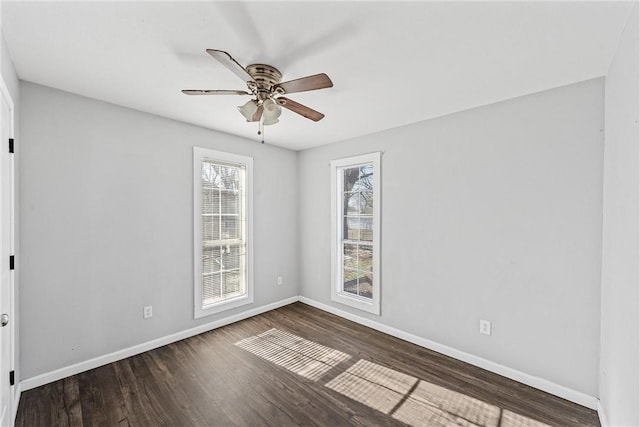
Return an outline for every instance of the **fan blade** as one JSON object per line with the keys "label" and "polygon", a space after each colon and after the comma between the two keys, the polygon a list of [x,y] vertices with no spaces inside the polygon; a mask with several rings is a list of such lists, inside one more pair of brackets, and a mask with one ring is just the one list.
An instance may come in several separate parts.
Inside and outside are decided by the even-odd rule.
{"label": "fan blade", "polygon": [[239,90],[182,90],[183,93],[189,95],[252,95],[248,92]]}
{"label": "fan blade", "polygon": [[212,49],[206,49],[207,52],[240,78],[245,82],[254,81],[253,77],[249,73],[228,53],[224,51]]}
{"label": "fan blade", "polygon": [[259,105],[250,122],[255,122],[260,121],[263,111],[263,105]]}
{"label": "fan blade", "polygon": [[285,82],[275,85],[275,89],[280,88],[286,93],[293,93],[314,90],[333,87],[333,83],[327,75],[323,73],[305,77],[298,79]]}
{"label": "fan blade", "polygon": [[278,97],[277,101],[279,105],[301,115],[306,118],[317,122],[323,118],[325,115],[306,106],[284,97]]}

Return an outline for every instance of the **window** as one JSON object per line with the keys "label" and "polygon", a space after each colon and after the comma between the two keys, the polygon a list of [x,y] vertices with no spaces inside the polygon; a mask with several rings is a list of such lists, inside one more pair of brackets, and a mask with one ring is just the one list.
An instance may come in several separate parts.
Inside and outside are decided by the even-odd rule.
{"label": "window", "polygon": [[380,314],[379,240],[380,227],[380,152],[331,161],[332,210],[332,300],[375,314]]}
{"label": "window", "polygon": [[194,220],[195,318],[201,317],[253,302],[251,234],[252,227],[251,218],[252,199],[251,194],[252,158],[202,148],[194,147]]}

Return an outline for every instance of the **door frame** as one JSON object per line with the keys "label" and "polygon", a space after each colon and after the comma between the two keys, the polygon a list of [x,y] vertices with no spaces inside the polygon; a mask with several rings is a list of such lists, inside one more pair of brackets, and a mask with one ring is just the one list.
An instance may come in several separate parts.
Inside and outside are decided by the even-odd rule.
{"label": "door frame", "polygon": [[[16,327],[17,316],[15,300],[15,278],[17,267],[17,262],[14,270],[10,272],[9,306],[10,316],[9,328],[10,340],[10,353],[8,366],[10,371],[14,371],[15,382],[10,388],[10,396],[9,408],[12,425],[15,420],[20,397],[19,375],[15,368],[17,351],[16,344]],[[15,154],[10,159],[11,194],[10,196],[11,204],[9,213],[10,219],[10,230],[11,230],[9,242],[10,247],[10,251],[15,257],[15,237],[16,233],[15,224],[15,206],[16,202],[15,175]],[[9,107],[9,113],[10,119],[8,132],[9,138],[15,138],[15,105],[12,97],[2,75],[0,73],[0,93],[7,103]],[[2,141],[1,145],[2,149],[8,149],[8,142]]]}

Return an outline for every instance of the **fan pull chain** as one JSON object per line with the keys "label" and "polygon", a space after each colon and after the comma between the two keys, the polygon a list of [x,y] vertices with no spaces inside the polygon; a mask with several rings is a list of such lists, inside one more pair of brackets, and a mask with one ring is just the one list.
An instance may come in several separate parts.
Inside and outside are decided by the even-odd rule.
{"label": "fan pull chain", "polygon": [[258,135],[262,136],[261,137],[261,143],[264,144],[264,131],[263,116],[261,116],[259,122],[259,126]]}

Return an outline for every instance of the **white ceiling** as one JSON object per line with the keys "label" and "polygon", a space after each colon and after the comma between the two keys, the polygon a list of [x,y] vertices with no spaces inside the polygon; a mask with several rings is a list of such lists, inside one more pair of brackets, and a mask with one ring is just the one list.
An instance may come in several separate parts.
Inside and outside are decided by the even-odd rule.
{"label": "white ceiling", "polygon": [[185,96],[180,89],[245,89],[244,83],[205,52],[206,48],[227,50],[240,64],[266,63],[281,69],[285,81],[325,71],[333,79],[334,88],[289,95],[293,99],[327,115],[317,124],[285,109],[278,125],[266,127],[266,142],[297,150],[339,141],[571,83],[605,75],[633,3],[625,2],[276,2],[17,2],[2,0],[2,26],[16,70],[21,79],[205,127],[257,140],[257,124],[246,123],[236,108],[249,98],[237,96]]}

